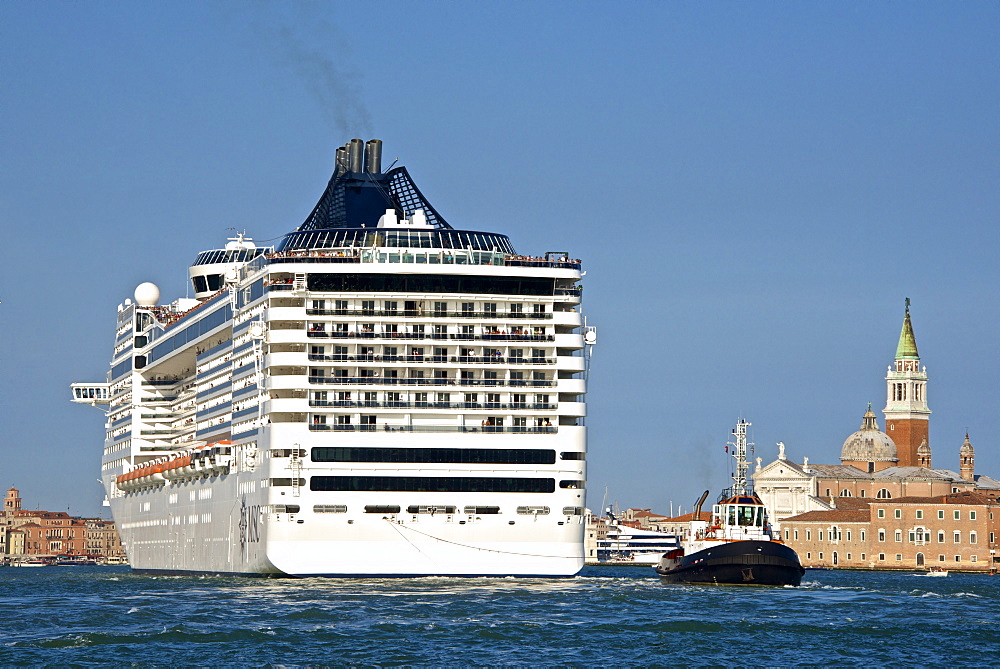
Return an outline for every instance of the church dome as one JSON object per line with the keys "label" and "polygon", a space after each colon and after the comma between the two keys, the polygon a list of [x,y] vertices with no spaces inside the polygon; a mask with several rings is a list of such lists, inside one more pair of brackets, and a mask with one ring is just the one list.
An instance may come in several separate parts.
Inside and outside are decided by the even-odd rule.
{"label": "church dome", "polygon": [[896,445],[890,437],[879,429],[876,416],[870,406],[864,416],[861,429],[848,437],[843,444],[841,457],[841,461],[868,462],[898,462]]}

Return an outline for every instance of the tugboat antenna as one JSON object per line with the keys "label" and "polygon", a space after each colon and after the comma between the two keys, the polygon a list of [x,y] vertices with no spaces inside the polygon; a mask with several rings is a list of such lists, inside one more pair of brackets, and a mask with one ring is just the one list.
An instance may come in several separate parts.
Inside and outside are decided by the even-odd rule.
{"label": "tugboat antenna", "polygon": [[732,449],[732,454],[736,462],[736,469],[733,479],[734,483],[731,495],[749,495],[752,486],[748,485],[749,463],[747,459],[747,449],[754,444],[747,442],[747,429],[751,424],[740,417],[732,434],[732,441],[728,442]]}

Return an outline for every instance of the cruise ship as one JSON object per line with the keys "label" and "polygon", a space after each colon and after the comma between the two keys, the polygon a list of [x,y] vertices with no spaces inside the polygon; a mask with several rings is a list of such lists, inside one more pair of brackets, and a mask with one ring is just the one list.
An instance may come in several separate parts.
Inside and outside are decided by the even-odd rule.
{"label": "cruise ship", "polygon": [[159,287],[143,282],[118,308],[111,366],[104,383],[72,383],[72,400],[107,411],[101,477],[132,568],[140,572],[363,577],[443,575],[571,576],[582,568],[586,469],[585,387],[589,348],[597,337],[581,316],[581,263],[564,252],[518,254],[507,235],[452,227],[425,198],[402,165],[381,171],[381,141],[356,139],[337,149],[335,173],[307,219],[273,246],[259,246],[243,233],[217,249],[200,252],[189,269],[191,297],[161,304]]}

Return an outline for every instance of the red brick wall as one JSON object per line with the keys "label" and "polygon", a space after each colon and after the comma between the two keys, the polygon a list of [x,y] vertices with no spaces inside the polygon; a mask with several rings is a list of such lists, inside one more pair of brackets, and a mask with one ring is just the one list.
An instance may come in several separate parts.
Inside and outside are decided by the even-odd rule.
{"label": "red brick wall", "polygon": [[897,447],[897,452],[899,460],[899,466],[918,466],[918,460],[916,452],[923,440],[927,437],[929,445],[929,421],[918,419],[891,419],[886,421],[886,432],[893,440]]}

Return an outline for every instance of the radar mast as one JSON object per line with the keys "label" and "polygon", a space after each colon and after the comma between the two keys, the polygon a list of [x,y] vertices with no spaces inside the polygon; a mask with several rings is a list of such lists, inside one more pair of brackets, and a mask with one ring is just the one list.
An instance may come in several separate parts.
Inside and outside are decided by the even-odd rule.
{"label": "radar mast", "polygon": [[732,495],[750,495],[752,486],[748,485],[749,462],[747,458],[748,448],[752,449],[753,443],[747,441],[747,428],[752,424],[739,417],[736,427],[732,431],[732,440],[727,443],[732,448],[731,453],[736,462],[736,468],[733,478],[734,483],[731,491]]}

